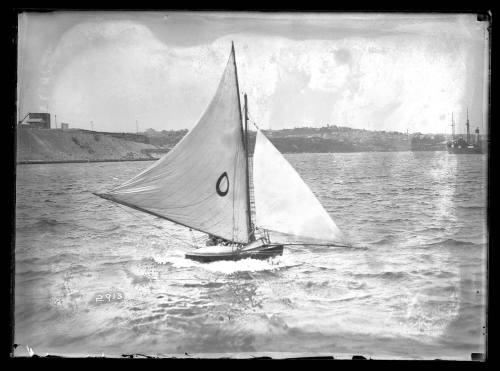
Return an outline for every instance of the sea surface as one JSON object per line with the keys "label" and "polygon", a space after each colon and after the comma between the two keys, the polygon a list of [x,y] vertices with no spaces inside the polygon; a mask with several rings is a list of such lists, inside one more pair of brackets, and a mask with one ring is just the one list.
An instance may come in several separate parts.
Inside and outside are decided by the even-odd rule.
{"label": "sea surface", "polygon": [[183,254],[192,249],[187,242],[203,239],[203,235],[160,219],[101,199],[91,194],[117,186],[151,164],[146,162],[20,165],[17,170],[15,257],[15,342],[22,348],[29,346],[37,355],[90,356],[133,354],[182,357],[329,356],[344,358],[360,355],[374,359],[449,359],[470,360],[472,352],[485,352],[487,300],[487,155],[454,155],[443,152],[381,152],[377,153],[293,154],[285,156],[300,174],[354,246],[348,248],[303,246],[286,247],[282,256],[268,261],[248,260],[204,264],[186,260]]}

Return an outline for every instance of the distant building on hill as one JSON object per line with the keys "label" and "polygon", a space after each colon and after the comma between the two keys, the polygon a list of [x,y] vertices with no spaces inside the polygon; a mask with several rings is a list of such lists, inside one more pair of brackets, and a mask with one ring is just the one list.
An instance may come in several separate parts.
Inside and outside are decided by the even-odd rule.
{"label": "distant building on hill", "polygon": [[33,128],[50,129],[51,125],[50,124],[50,114],[48,113],[28,113],[18,124],[28,126]]}
{"label": "distant building on hill", "polygon": [[61,130],[65,131],[69,129],[69,124],[67,123],[61,123]]}

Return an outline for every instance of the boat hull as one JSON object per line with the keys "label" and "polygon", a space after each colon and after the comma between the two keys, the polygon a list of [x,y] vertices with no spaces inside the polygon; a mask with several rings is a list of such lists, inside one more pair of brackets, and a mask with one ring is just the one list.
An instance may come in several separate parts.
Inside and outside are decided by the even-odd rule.
{"label": "boat hull", "polygon": [[446,146],[448,153],[453,154],[482,154],[486,151],[482,143],[477,143],[469,144],[463,140],[461,143],[459,139],[455,141],[449,141]]}
{"label": "boat hull", "polygon": [[452,148],[448,147],[447,149],[448,153],[453,154],[482,154],[484,153],[483,149],[478,147],[470,148],[464,147],[466,148]]}
{"label": "boat hull", "polygon": [[249,250],[234,250],[228,249],[228,251],[215,251],[211,252],[206,249],[202,249],[205,251],[197,251],[185,254],[185,257],[192,260],[204,263],[208,263],[218,261],[235,261],[245,259],[256,259],[263,260],[283,254],[283,245],[266,245],[257,249]]}

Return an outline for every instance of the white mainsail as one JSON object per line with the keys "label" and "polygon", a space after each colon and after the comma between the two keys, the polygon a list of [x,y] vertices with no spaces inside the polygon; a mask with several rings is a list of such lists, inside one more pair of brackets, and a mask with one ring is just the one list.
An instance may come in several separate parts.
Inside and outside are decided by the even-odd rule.
{"label": "white mainsail", "polygon": [[240,243],[247,243],[249,239],[249,221],[247,211],[247,179],[240,104],[234,50],[234,46],[214,98],[198,123],[174,148],[150,167],[135,177],[107,193],[100,194],[101,197],[141,210],[197,230]]}
{"label": "white mainsail", "polygon": [[296,237],[335,243],[345,243],[342,233],[307,185],[296,171],[259,129],[258,131],[253,158],[253,177],[255,208],[255,225],[260,228],[278,232]]}

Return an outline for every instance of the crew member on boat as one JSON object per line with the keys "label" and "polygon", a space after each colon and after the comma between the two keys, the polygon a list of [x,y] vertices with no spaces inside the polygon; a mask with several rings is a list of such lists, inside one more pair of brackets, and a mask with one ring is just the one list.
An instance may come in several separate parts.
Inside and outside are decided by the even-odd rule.
{"label": "crew member on boat", "polygon": [[237,246],[242,246],[242,244],[239,244],[225,239],[219,238],[213,235],[209,234],[209,236],[206,242],[206,246],[228,246],[232,245]]}
{"label": "crew member on boat", "polygon": [[217,245],[217,237],[210,234],[209,235],[209,236],[206,242],[206,246],[213,246]]}
{"label": "crew member on boat", "polygon": [[230,242],[221,238],[219,238],[213,235],[209,234],[208,240],[206,242],[206,246],[227,245]]}

